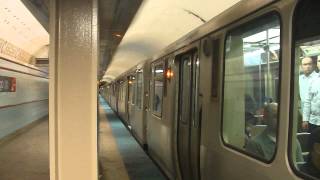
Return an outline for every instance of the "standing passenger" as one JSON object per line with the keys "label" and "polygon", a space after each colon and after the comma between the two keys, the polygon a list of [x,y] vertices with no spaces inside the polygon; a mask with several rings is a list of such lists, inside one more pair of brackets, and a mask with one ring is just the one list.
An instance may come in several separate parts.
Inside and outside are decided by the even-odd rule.
{"label": "standing passenger", "polygon": [[310,132],[314,131],[312,130],[320,126],[320,77],[318,76],[316,76],[316,77],[312,79],[308,89],[306,98],[304,103],[303,110],[303,129],[308,129],[308,132],[312,133]]}
{"label": "standing passenger", "polygon": [[269,45],[266,45],[262,48],[264,49],[264,53],[261,54],[261,57],[262,63],[266,63],[270,62],[279,61],[279,59],[277,53],[270,49]]}
{"label": "standing passenger", "polygon": [[307,92],[309,88],[309,86],[311,79],[318,75],[317,74],[314,70],[313,61],[312,63],[312,58],[308,57],[306,57],[301,60],[301,68],[303,72],[304,73],[299,76],[299,87],[301,103],[301,108],[303,111],[303,106],[307,96]]}
{"label": "standing passenger", "polygon": [[[314,69],[313,62],[311,57],[306,57],[301,60],[301,68],[303,72],[303,74],[299,76],[299,87],[301,103],[301,109],[303,112],[303,116],[304,116],[304,107],[306,100],[308,96],[308,92],[312,79],[313,79],[319,75],[314,71]],[[307,119],[304,117],[303,117],[302,128],[302,129],[307,130],[308,130],[308,119]]]}
{"label": "standing passenger", "polygon": [[320,70],[320,55],[318,56],[317,57],[317,63],[318,73]]}

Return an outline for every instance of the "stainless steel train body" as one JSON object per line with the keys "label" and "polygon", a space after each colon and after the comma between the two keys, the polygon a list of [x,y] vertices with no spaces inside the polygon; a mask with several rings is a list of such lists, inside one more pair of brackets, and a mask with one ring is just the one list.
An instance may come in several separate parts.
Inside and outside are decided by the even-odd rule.
{"label": "stainless steel train body", "polygon": [[[302,51],[306,54],[320,55],[320,49],[315,50],[319,43],[320,31],[319,24],[320,10],[319,2],[315,0],[286,0],[280,1],[264,0],[246,0],[240,2],[202,26],[196,29],[174,43],[150,60],[133,68],[118,79],[105,87],[105,96],[114,110],[125,120],[140,143],[148,146],[148,152],[170,179],[219,179],[223,180],[246,179],[273,180],[287,180],[307,178],[312,179],[317,179],[298,169],[301,163],[295,157],[297,147],[296,138],[303,134],[299,129],[298,106],[298,95],[299,59]],[[263,113],[260,113],[266,102],[277,102],[278,107],[276,115],[277,121],[277,129],[274,139],[274,146],[271,156],[262,157],[249,151],[246,144],[263,132],[267,127],[268,122],[263,122]],[[247,118],[251,116],[257,121],[249,128],[251,133],[247,133]],[[305,142],[300,142],[302,147]]]}

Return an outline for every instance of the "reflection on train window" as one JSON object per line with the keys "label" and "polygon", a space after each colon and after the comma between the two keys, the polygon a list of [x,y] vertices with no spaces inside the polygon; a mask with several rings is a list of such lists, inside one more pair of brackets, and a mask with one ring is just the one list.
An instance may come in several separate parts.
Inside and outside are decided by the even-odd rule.
{"label": "reflection on train window", "polygon": [[142,95],[143,97],[142,91],[143,79],[143,75],[141,71],[141,70],[137,72],[137,86],[136,95],[137,93],[136,100],[136,104],[139,109],[143,108],[142,107]]}
{"label": "reflection on train window", "polygon": [[[295,14],[295,19],[296,27],[294,33],[295,37],[294,48],[294,55],[293,59],[294,65],[294,86],[293,105],[291,127],[291,155],[290,159],[295,168],[304,175],[320,178],[320,76],[319,72],[320,66],[320,7],[320,2],[307,0],[298,4]],[[301,158],[296,157],[296,150],[300,149]]]}
{"label": "reflection on train window", "polygon": [[155,65],[153,69],[153,108],[152,108],[154,113],[159,116],[161,116],[162,108],[163,90],[163,72],[164,70],[162,62],[161,64]]}
{"label": "reflection on train window", "polygon": [[135,103],[134,101],[135,87],[134,89],[135,83],[135,76],[129,76],[129,80],[128,87],[129,93],[128,91],[129,95],[129,100],[132,105],[136,104]]}
{"label": "reflection on train window", "polygon": [[252,22],[236,28],[230,32],[226,39],[225,58],[224,85],[223,120],[223,138],[225,143],[237,149],[264,160],[269,161],[274,157],[277,141],[278,104],[279,100],[278,94],[279,88],[279,62],[280,38],[280,24],[278,16],[274,15],[258,19]]}

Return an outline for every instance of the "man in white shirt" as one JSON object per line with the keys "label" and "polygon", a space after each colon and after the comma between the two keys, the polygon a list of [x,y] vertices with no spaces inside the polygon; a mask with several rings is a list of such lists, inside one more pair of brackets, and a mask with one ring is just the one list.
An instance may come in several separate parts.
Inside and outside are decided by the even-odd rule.
{"label": "man in white shirt", "polygon": [[306,57],[301,60],[301,68],[303,72],[304,73],[299,76],[299,85],[301,104],[302,108],[300,109],[303,109],[303,105],[305,101],[307,94],[307,90],[308,92],[310,82],[312,78],[313,78],[318,75],[317,74],[314,70],[314,68],[312,60],[310,57]]}
{"label": "man in white shirt", "polygon": [[[303,111],[303,120],[302,127],[305,131],[306,130],[309,128],[309,120],[311,104],[310,104],[313,99],[311,98],[313,97],[309,97],[310,85],[314,79],[317,79],[319,75],[314,71],[314,67],[313,62],[311,57],[306,57],[302,59],[301,64],[301,68],[303,72],[303,74],[299,76],[299,85],[301,104],[301,108]],[[306,101],[308,98],[308,106],[309,107],[305,108]]]}
{"label": "man in white shirt", "polygon": [[320,54],[317,58],[317,67],[320,72]]}

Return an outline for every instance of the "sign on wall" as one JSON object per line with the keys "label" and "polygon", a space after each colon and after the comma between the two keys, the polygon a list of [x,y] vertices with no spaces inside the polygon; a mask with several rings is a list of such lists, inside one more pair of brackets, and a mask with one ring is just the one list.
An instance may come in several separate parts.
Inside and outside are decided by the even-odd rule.
{"label": "sign on wall", "polygon": [[27,63],[30,63],[30,60],[33,58],[32,55],[20,48],[12,44],[5,40],[0,38],[0,56],[11,60],[16,60]]}
{"label": "sign on wall", "polygon": [[0,76],[0,92],[16,92],[16,78],[12,77],[2,76]]}

